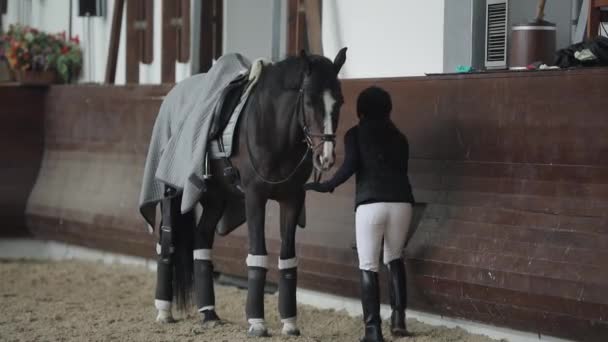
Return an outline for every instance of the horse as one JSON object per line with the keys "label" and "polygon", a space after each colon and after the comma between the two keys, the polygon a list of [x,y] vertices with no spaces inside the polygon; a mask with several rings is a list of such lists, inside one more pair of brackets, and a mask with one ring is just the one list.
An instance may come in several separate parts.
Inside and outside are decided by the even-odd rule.
{"label": "horse", "polygon": [[[310,177],[313,171],[320,173],[330,170],[335,160],[335,133],[343,100],[338,74],[346,60],[346,47],[338,52],[333,61],[325,57],[304,52],[269,65],[265,65],[241,113],[235,134],[236,148],[229,160],[209,160],[208,165],[212,177],[207,180],[206,190],[199,201],[204,209],[197,224],[194,212],[182,214],[179,209],[179,194],[171,187],[166,187],[166,199],[161,204],[162,221],[158,246],[170,246],[159,252],[156,294],[157,322],[172,322],[171,301],[174,297],[180,309],[185,308],[193,288],[203,326],[212,326],[222,322],[215,310],[211,253],[217,224],[230,203],[240,200],[244,204],[248,233],[248,288],[245,313],[249,324],[247,335],[255,337],[269,336],[264,317],[264,292],[268,262],[265,234],[265,210],[267,201],[274,200],[280,204],[280,229],[281,243],[278,267],[280,271],[279,288],[279,311],[282,324],[282,335],[300,335],[297,323],[296,291],[297,283],[296,228],[304,209],[305,193],[302,186]],[[164,229],[168,221],[173,227],[172,231]]]}

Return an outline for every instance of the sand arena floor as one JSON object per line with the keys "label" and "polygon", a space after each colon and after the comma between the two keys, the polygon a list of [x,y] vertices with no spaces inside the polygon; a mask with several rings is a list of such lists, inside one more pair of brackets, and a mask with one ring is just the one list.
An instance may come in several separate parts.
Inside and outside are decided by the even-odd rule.
{"label": "sand arena floor", "polygon": [[[81,262],[56,262],[10,261],[0,261],[0,341],[221,341],[253,341],[246,337],[246,323],[244,315],[245,291],[234,287],[216,286],[217,311],[227,323],[211,329],[204,329],[199,324],[196,312],[183,316],[176,315],[178,323],[163,325],[156,323],[153,302],[155,274],[139,267]],[[321,310],[305,305],[299,305],[299,325],[302,331],[302,337],[281,337],[276,295],[266,295],[265,301],[266,317],[272,336],[258,341],[358,341],[363,329],[361,318],[330,310]],[[392,339],[388,333],[388,326],[383,327],[386,341],[442,341],[466,341],[477,342],[494,341],[487,337],[468,334],[464,330],[430,326],[410,319],[407,325],[415,337]]]}

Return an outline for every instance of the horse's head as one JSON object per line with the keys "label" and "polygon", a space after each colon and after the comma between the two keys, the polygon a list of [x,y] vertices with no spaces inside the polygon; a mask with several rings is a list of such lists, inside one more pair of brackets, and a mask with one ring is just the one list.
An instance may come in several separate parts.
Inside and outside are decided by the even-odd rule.
{"label": "horse's head", "polygon": [[313,166],[320,171],[330,170],[335,161],[335,133],[338,125],[340,109],[343,103],[343,98],[338,74],[346,59],[346,47],[338,52],[333,62],[325,57],[307,55],[304,51],[299,56],[304,62],[304,70],[301,88],[301,124],[304,130],[306,140],[313,152]]}

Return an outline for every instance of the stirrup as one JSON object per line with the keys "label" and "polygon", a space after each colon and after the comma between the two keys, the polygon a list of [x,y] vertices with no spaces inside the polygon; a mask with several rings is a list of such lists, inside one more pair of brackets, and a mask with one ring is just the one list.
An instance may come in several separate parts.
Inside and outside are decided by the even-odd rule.
{"label": "stirrup", "polygon": [[204,164],[203,171],[204,169],[203,175],[203,179],[206,180],[207,180],[213,177],[210,171],[209,162],[209,155],[207,152],[205,155]]}

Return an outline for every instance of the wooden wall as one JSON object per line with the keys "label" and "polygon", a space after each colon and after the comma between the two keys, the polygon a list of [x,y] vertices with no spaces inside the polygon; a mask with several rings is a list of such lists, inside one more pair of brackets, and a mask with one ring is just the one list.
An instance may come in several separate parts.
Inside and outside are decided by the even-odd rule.
{"label": "wooden wall", "polygon": [[9,84],[0,84],[0,218],[2,222],[0,226],[0,236],[24,236],[28,234],[25,225],[25,209],[28,196],[32,189],[37,176],[43,151],[43,123],[46,87],[19,87]]}
{"label": "wooden wall", "polygon": [[[410,175],[417,200],[427,204],[417,231],[406,250],[410,302],[412,307],[444,315],[580,340],[604,340],[608,333],[608,180],[608,69],[388,79],[347,80],[342,83],[347,102],[343,108],[339,136],[355,123],[354,104],[358,92],[373,83],[388,89],[394,98],[393,120],[407,134],[411,145]],[[154,256],[153,238],[147,234],[136,209],[148,139],[161,98],[170,88],[164,86],[112,87],[96,86],[54,86],[49,90],[45,110],[45,153],[38,179],[27,206],[27,225],[35,236],[57,239],[82,245],[148,257]],[[354,250],[353,180],[329,195],[311,193],[307,199],[308,228],[297,230],[300,286],[347,296],[358,296],[357,262]],[[217,239],[214,255],[218,271],[245,276],[246,230],[240,227],[231,236]],[[275,261],[279,250],[277,205],[269,203],[267,235],[270,255]],[[269,276],[276,280],[276,261]],[[341,143],[338,148],[338,163],[342,157]]]}

